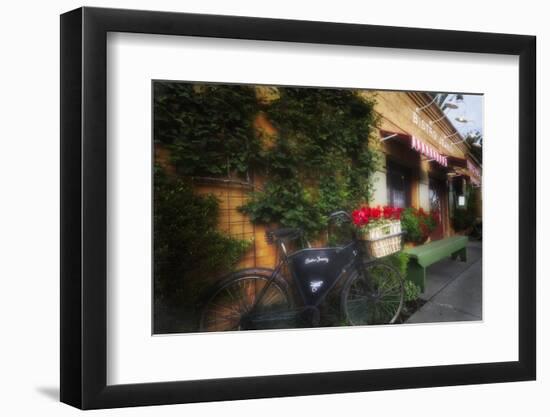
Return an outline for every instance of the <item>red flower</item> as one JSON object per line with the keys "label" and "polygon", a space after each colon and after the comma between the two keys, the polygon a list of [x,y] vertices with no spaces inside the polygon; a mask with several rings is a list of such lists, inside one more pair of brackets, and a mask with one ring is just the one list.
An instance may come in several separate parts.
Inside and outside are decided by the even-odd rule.
{"label": "red flower", "polygon": [[394,219],[399,220],[401,219],[401,216],[404,209],[400,207],[396,208],[395,207],[394,214]]}
{"label": "red flower", "polygon": [[359,210],[355,210],[352,212],[352,216],[353,222],[355,225],[359,225],[360,221],[360,212]]}
{"label": "red flower", "polygon": [[370,217],[376,219],[380,218],[382,214],[382,209],[381,211],[380,207],[375,207],[370,209]]}
{"label": "red flower", "polygon": [[394,217],[395,209],[394,207],[390,206],[384,206],[383,209],[383,217],[387,219],[393,218]]}
{"label": "red flower", "polygon": [[353,210],[352,215],[353,221],[355,225],[360,227],[361,226],[368,224],[368,223],[370,219],[370,209],[365,207],[362,208],[358,210]]}
{"label": "red flower", "polygon": [[353,211],[352,216],[353,222],[356,226],[361,227],[369,223],[371,219],[392,219],[399,220],[401,219],[401,215],[404,209],[402,208],[390,206],[385,206],[381,208],[380,206],[372,207],[365,206]]}

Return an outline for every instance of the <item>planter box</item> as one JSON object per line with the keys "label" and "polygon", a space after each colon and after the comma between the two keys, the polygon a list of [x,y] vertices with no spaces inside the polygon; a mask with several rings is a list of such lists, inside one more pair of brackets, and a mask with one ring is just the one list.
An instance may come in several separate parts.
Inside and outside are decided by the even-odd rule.
{"label": "planter box", "polygon": [[402,240],[401,225],[400,221],[393,221],[386,224],[360,231],[360,238],[365,242],[368,253],[373,257],[378,258],[387,256],[400,251],[402,248]]}

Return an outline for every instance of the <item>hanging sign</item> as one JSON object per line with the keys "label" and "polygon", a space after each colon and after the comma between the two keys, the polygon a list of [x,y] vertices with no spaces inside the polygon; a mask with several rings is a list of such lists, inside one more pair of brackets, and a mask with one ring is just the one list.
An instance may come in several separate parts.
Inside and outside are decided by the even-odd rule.
{"label": "hanging sign", "polygon": [[474,185],[479,186],[481,183],[481,173],[479,169],[468,159],[467,162],[467,168],[469,172],[471,180]]}
{"label": "hanging sign", "polygon": [[415,150],[423,155],[445,167],[447,167],[448,163],[447,161],[447,157],[442,155],[433,147],[427,144],[414,136],[412,136],[411,141],[411,148]]}

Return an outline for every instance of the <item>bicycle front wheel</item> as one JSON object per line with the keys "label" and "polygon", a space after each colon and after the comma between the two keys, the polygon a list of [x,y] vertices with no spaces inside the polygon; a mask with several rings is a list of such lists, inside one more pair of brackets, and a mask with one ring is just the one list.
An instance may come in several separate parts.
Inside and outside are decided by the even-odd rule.
{"label": "bicycle front wheel", "polygon": [[[200,331],[230,331],[267,328],[276,328],[283,312],[288,312],[292,305],[292,301],[288,293],[286,281],[281,278],[277,277],[270,281],[270,276],[262,271],[250,270],[245,270],[232,275],[216,288],[204,306],[201,317],[200,326]],[[261,299],[257,298],[261,295]]]}
{"label": "bicycle front wheel", "polygon": [[364,264],[362,272],[356,269],[349,277],[342,291],[341,307],[346,323],[352,325],[394,324],[399,316],[403,305],[404,295],[403,277],[395,267],[379,261]]}

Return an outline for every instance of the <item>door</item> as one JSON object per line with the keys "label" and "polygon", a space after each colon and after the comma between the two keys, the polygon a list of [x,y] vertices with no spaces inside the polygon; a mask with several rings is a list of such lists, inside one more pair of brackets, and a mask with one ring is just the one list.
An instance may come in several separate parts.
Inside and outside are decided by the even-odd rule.
{"label": "door", "polygon": [[431,240],[438,240],[443,238],[445,230],[444,229],[445,197],[444,199],[445,191],[445,186],[443,181],[431,178],[429,180],[429,189],[430,211],[433,216],[435,216],[437,223],[436,227],[430,235]]}

